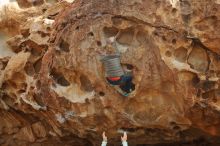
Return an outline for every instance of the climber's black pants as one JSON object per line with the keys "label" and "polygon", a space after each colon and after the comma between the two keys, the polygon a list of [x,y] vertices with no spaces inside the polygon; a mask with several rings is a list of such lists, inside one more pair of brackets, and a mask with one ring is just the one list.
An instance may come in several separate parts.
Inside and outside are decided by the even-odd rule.
{"label": "climber's black pants", "polygon": [[132,81],[132,76],[128,75],[124,75],[122,76],[121,76],[119,80],[115,81],[112,81],[107,78],[107,80],[110,84],[115,85],[119,85],[121,89],[125,92],[130,93],[133,89],[134,91],[133,87],[134,89]]}

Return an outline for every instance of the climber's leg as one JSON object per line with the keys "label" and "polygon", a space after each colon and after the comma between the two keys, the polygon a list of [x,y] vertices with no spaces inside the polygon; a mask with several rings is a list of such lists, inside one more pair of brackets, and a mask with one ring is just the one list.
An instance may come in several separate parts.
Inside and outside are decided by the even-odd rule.
{"label": "climber's leg", "polygon": [[132,80],[132,76],[130,75],[124,75],[122,76],[121,77],[121,82],[125,83],[126,82],[131,82]]}
{"label": "climber's leg", "polygon": [[120,87],[121,89],[122,90],[127,93],[131,93],[135,88],[134,84],[132,82],[132,76],[128,75],[130,76],[127,75],[126,75],[122,76]]}

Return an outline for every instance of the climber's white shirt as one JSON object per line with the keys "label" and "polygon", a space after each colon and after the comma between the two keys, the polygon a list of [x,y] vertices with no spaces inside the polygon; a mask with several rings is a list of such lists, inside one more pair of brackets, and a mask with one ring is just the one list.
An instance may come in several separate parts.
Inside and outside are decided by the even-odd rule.
{"label": "climber's white shirt", "polygon": [[128,145],[127,141],[123,141],[122,144],[124,146],[128,146]]}
{"label": "climber's white shirt", "polygon": [[102,141],[102,142],[101,146],[107,146],[107,142],[106,141]]}
{"label": "climber's white shirt", "polygon": [[[122,144],[124,146],[128,146],[128,145],[127,141],[123,141]],[[101,146],[107,146],[107,142],[105,141],[103,141]]]}

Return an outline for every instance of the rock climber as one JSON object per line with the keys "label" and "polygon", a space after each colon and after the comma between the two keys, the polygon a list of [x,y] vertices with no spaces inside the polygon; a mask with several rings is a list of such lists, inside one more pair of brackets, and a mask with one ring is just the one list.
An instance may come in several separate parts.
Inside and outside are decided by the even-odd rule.
{"label": "rock climber", "polygon": [[[128,146],[127,139],[127,135],[125,131],[124,134],[121,138],[122,144],[122,146]],[[107,135],[106,137],[105,132],[103,132],[102,137],[103,135],[103,140],[101,146],[107,146]]]}
{"label": "rock climber", "polygon": [[121,65],[120,60],[120,52],[117,47],[115,40],[115,37],[111,37],[107,42],[107,47],[115,49],[116,53],[103,56],[101,60],[103,62],[105,69],[106,75],[106,79],[109,84],[114,86],[116,90],[120,93],[125,96],[128,96],[135,88],[134,84],[132,82],[132,74],[124,71]]}
{"label": "rock climber", "polygon": [[106,77],[106,80],[112,85],[119,85],[119,87],[120,87],[122,91],[124,91],[126,95],[130,93],[134,90],[134,84],[132,82],[132,76],[130,75],[123,75],[119,77]]}

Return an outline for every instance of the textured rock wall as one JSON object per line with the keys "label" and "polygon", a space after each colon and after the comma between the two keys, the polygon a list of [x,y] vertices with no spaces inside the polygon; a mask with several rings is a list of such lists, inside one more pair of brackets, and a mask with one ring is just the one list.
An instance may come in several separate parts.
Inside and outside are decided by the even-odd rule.
{"label": "textured rock wall", "polygon": [[[219,98],[220,94],[219,80],[220,76],[220,4],[218,0],[205,1],[171,0],[77,0],[72,3],[62,2],[50,4],[43,1],[37,1],[29,5],[25,2],[18,0],[19,7],[30,7],[23,9],[5,9],[0,23],[4,38],[11,37],[7,42],[9,49],[5,44],[6,39],[2,41],[3,46],[0,50],[0,110],[1,114],[0,121],[0,144],[7,145],[100,145],[102,131],[106,131],[110,144],[114,145],[120,142],[119,136],[123,131],[127,131],[130,145],[185,142],[201,141],[201,137],[205,137],[206,144],[218,143],[216,137],[220,136]],[[106,83],[104,70],[100,59],[101,55],[115,53],[115,47],[107,42],[115,36],[115,43],[122,55],[121,61],[123,68],[131,70],[134,77],[135,91],[128,97],[123,97],[112,87]],[[6,49],[11,53],[5,53]]]}

